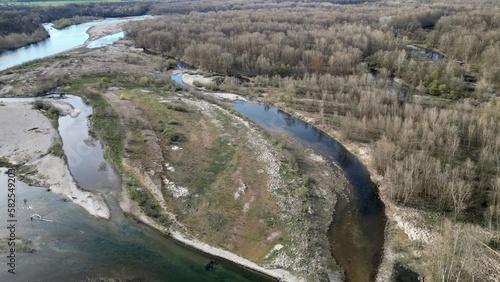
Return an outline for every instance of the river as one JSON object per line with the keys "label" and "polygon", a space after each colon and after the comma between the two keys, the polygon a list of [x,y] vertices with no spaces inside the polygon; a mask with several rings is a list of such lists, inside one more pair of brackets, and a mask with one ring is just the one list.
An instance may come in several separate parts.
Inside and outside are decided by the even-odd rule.
{"label": "river", "polygon": [[[48,31],[50,37],[37,43],[22,47],[15,50],[4,52],[0,54],[0,71],[34,60],[43,58],[63,52],[79,46],[83,46],[89,37],[87,30],[91,27],[99,25],[122,22],[141,20],[151,18],[151,16],[136,16],[138,17],[118,18],[110,18],[102,20],[89,22],[70,26],[60,30],[53,28],[51,24],[43,24],[44,28]],[[123,37],[124,33],[120,33],[102,38],[89,43],[89,48],[95,48],[110,44],[117,40],[120,36]]]}
{"label": "river", "polygon": [[[373,281],[382,257],[382,252],[384,240],[384,232],[386,219],[383,205],[379,197],[377,188],[371,180],[368,171],[361,162],[338,142],[315,127],[274,107],[260,103],[254,100],[250,102],[238,100],[233,103],[233,109],[266,130],[285,132],[300,142],[303,147],[312,149],[314,153],[328,160],[332,166],[339,165],[343,170],[350,183],[347,188],[347,198],[339,194],[332,223],[328,234],[331,241],[332,253],[336,261],[345,271],[349,281]],[[175,83],[184,88],[193,89],[185,85],[182,80],[182,72],[171,76]]]}
{"label": "river", "polygon": [[[58,196],[36,187],[29,187],[21,182],[17,181],[18,217],[16,236],[32,242],[35,253],[18,253],[17,273],[14,280],[6,270],[6,264],[2,261],[0,273],[0,281],[78,281],[84,280],[90,277],[111,277],[121,279],[143,279],[147,281],[223,281],[273,281],[268,277],[248,270],[232,263],[198,252],[164,236],[148,226],[131,221],[121,211],[115,198],[120,189],[120,183],[111,166],[103,157],[101,144],[88,135],[88,117],[92,112],[91,107],[85,104],[80,97],[68,95],[64,100],[82,111],[78,117],[65,116],[59,118],[59,130],[63,143],[63,148],[71,171],[79,185],[103,196],[111,211],[111,220],[107,221],[90,216],[85,210],[67,201],[66,197]],[[0,193],[0,210],[7,211],[7,193]],[[4,102],[30,102],[35,98],[13,99],[0,98]],[[208,271],[204,268],[212,260],[220,261],[214,271]],[[30,220],[32,213],[38,214],[51,221]],[[0,183],[7,183],[7,176],[0,172]],[[2,228],[0,234],[4,239],[7,235],[7,230]],[[27,199],[27,206],[20,200]]]}
{"label": "river", "polygon": [[[6,249],[2,248],[0,267],[0,281],[83,281],[89,278],[109,277],[123,281],[131,279],[140,281],[274,281],[269,277],[255,272],[228,261],[198,251],[165,237],[159,232],[145,225],[133,221],[126,217],[118,206],[116,198],[121,186],[120,181],[111,165],[103,158],[101,143],[88,135],[88,116],[93,113],[91,107],[83,102],[79,97],[68,95],[62,100],[82,111],[77,117],[65,116],[59,118],[59,133],[63,142],[63,148],[71,172],[80,187],[102,195],[111,211],[111,220],[105,220],[92,217],[82,208],[69,202],[66,197],[53,194],[37,187],[30,187],[17,180],[17,210],[16,237],[31,242],[30,247],[36,251],[29,253],[17,252],[16,276],[7,272]],[[53,41],[40,43],[39,49],[33,45],[2,54],[1,69],[14,66],[23,62],[22,54],[39,50],[41,54],[34,54],[32,58],[40,58],[60,52],[59,46]],[[106,20],[72,27],[56,32],[64,32],[68,34],[67,40],[73,42],[65,46],[78,46],[87,39],[86,30],[94,24],[113,22],[117,20]],[[7,212],[7,192],[0,194],[0,210]],[[16,99],[0,98],[3,103],[14,102],[31,102],[34,98]],[[0,168],[0,182],[3,188],[7,181],[6,168]],[[7,228],[1,228],[0,233],[1,239],[9,236]],[[214,268],[206,269],[211,260],[219,262]],[[47,220],[30,219],[34,212]],[[65,37],[51,36],[50,40],[64,40]],[[113,41],[106,37],[107,45]]]}
{"label": "river", "polygon": [[[37,250],[34,254],[20,254],[23,262],[20,269],[24,281],[41,277],[45,280],[55,281],[67,278],[81,279],[91,276],[133,277],[161,281],[168,277],[167,281],[265,281],[270,279],[223,260],[212,273],[204,268],[213,258],[172,241],[146,226],[138,224],[126,218],[118,208],[115,197],[120,185],[111,165],[104,160],[100,143],[87,135],[87,116],[91,114],[91,108],[83,103],[79,97],[67,96],[66,101],[83,110],[78,118],[61,117],[59,129],[71,171],[80,186],[101,194],[106,198],[112,212],[111,221],[97,220],[89,216],[84,210],[40,189],[20,186],[20,197],[37,204],[37,212],[52,219],[55,223],[39,222],[31,225],[28,212],[21,211],[20,216],[27,219],[19,225],[26,233],[25,238],[34,242]],[[383,205],[367,170],[357,158],[351,154],[338,142],[307,123],[275,108],[255,102],[235,101],[232,108],[267,130],[285,131],[306,147],[328,160],[332,166],[340,165],[350,183],[347,198],[339,195],[334,218],[329,231],[333,256],[345,271],[350,281],[372,281],[381,260],[386,218]],[[30,60],[44,57],[82,45],[87,39],[86,29],[98,23],[87,23],[56,31],[47,26],[51,35],[47,41],[0,54],[0,71],[26,61],[24,54],[34,54]],[[95,48],[107,45],[122,37],[122,32],[89,43],[88,48]],[[39,275],[48,269],[57,269],[53,274]],[[183,85],[179,75],[171,77],[179,84]],[[5,270],[0,276],[0,280],[4,280]],[[5,182],[3,174],[0,181]],[[116,21],[108,20],[100,23]],[[60,45],[57,40],[62,40]]]}

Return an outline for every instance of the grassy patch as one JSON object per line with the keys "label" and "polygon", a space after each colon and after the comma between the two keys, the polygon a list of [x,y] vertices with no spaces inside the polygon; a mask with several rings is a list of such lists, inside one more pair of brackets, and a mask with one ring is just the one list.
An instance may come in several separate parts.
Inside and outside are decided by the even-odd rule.
{"label": "grassy patch", "polygon": [[1,158],[0,156],[0,167],[10,167],[11,165],[9,160],[6,156],[2,156]]}
{"label": "grassy patch", "polygon": [[178,104],[168,104],[167,107],[169,109],[181,112],[188,112],[187,106],[186,108],[184,105]]}
{"label": "grassy patch", "polygon": [[184,134],[178,132],[174,129],[171,127],[167,126],[162,132],[166,137],[168,141],[172,143],[176,143],[183,142],[187,140]]}
{"label": "grassy patch", "polygon": [[52,144],[52,145],[50,149],[51,153],[59,157],[64,157],[64,152],[62,147],[62,143],[58,140]]}
{"label": "grassy patch", "polygon": [[58,127],[59,110],[56,108],[50,105],[50,104],[40,100],[36,100],[33,104],[32,108],[42,111],[46,117],[48,117],[51,122],[53,126],[53,127],[57,129]]}
{"label": "grassy patch", "polygon": [[220,173],[227,169],[230,162],[235,152],[234,148],[228,145],[227,139],[219,138],[216,142],[215,146],[211,148],[209,153],[210,159],[210,163],[204,171],[197,175],[193,183],[193,187],[199,194],[204,194],[207,188],[211,186],[217,179]]}
{"label": "grassy patch", "polygon": [[152,194],[146,189],[142,187],[138,181],[129,173],[126,171],[123,175],[123,184],[132,200],[136,202],[147,215],[155,220],[159,223],[164,226],[170,225],[170,222],[167,216],[163,214],[161,206],[159,204]]}
{"label": "grassy patch", "polygon": [[120,122],[120,118],[116,112],[99,93],[91,92],[87,92],[85,96],[93,107],[94,113],[92,117],[92,127],[98,137],[105,145],[105,157],[109,160],[117,167],[121,166],[121,157],[125,135],[125,131]]}
{"label": "grassy patch", "polygon": [[91,104],[93,111],[91,128],[97,137],[105,146],[104,151],[105,157],[114,165],[116,169],[121,169],[121,157],[125,136],[125,130],[121,124],[119,116],[112,106],[108,104],[103,96],[91,88],[99,85],[103,80],[108,81],[108,79],[100,77],[83,77],[83,78],[67,81],[66,85],[68,88],[68,92],[82,96],[87,102]]}

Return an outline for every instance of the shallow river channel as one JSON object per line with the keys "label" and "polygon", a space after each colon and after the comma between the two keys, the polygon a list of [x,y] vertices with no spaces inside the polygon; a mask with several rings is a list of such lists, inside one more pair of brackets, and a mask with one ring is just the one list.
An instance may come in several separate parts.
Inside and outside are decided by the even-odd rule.
{"label": "shallow river channel", "polygon": [[[27,249],[34,249],[34,252],[16,252],[15,276],[7,271],[7,244],[0,249],[0,281],[84,281],[88,278],[109,277],[122,281],[191,281],[274,281],[270,277],[254,272],[230,262],[205,254],[165,237],[159,232],[147,226],[135,222],[126,217],[118,206],[116,197],[122,184],[111,165],[104,159],[100,142],[89,136],[88,117],[93,110],[78,97],[67,95],[63,100],[82,112],[77,117],[65,116],[59,118],[59,133],[63,142],[63,148],[71,172],[80,187],[101,195],[112,212],[110,220],[98,219],[89,215],[84,209],[70,202],[67,197],[56,195],[41,188],[28,186],[17,179],[16,186],[16,238],[22,238]],[[113,19],[73,26],[60,31],[50,30],[51,37],[46,41],[4,53],[0,55],[0,71],[25,62],[25,53],[35,53],[28,60],[42,58],[83,44],[88,37],[86,30],[93,25],[116,21]],[[0,192],[0,219],[5,224],[8,205],[6,192]],[[99,41],[92,48],[110,44],[122,35],[119,34]],[[8,179],[5,168],[0,168],[0,184],[2,188],[6,187]],[[3,103],[22,102],[27,103],[35,100],[32,98],[10,99],[0,98]],[[9,229],[0,228],[0,238],[9,237]],[[214,259],[219,263],[207,269],[207,265]],[[66,41],[71,41],[62,50],[59,45]],[[36,212],[43,220],[31,218]]]}
{"label": "shallow river channel", "polygon": [[[384,232],[386,219],[383,205],[378,195],[377,188],[371,180],[368,171],[361,162],[338,142],[311,125],[274,107],[254,101],[247,102],[242,100],[237,100],[233,105],[233,109],[266,130],[285,132],[297,140],[306,148],[312,149],[314,153],[323,157],[333,166],[340,165],[350,183],[347,188],[347,197],[339,195],[329,232],[330,243],[333,255],[338,264],[345,270],[349,281],[373,281],[378,267],[381,261],[382,251],[384,240]],[[182,82],[182,72],[171,76],[172,80],[181,87],[190,88]]]}
{"label": "shallow river channel", "polygon": [[[63,148],[72,174],[80,187],[103,196],[111,211],[111,219],[107,221],[94,218],[81,208],[41,188],[30,187],[18,182],[19,227],[18,236],[32,242],[32,248],[37,250],[33,253],[20,253],[18,259],[18,273],[15,281],[57,281],[80,280],[87,277],[106,276],[120,279],[141,278],[147,281],[271,281],[269,277],[264,276],[220,259],[215,271],[206,271],[206,265],[214,258],[166,238],[151,228],[132,221],[125,217],[118,206],[116,197],[120,190],[121,184],[112,167],[103,157],[101,143],[88,135],[88,117],[93,110],[78,97],[67,95],[64,100],[82,111],[78,117],[65,116],[59,119],[59,130],[63,143]],[[340,166],[349,182],[346,196],[339,195],[333,222],[328,233],[334,258],[346,272],[349,281],[372,281],[381,260],[386,219],[383,205],[378,197],[377,188],[370,179],[370,175],[360,161],[335,140],[307,123],[275,108],[255,101],[246,102],[240,100],[233,103],[234,109],[265,130],[286,132],[302,144],[327,160],[333,166]],[[74,26],[58,31],[47,25],[51,37],[43,42],[0,54],[0,71],[30,60],[46,57],[83,44],[88,38],[87,29],[93,25],[116,21],[106,20]],[[122,37],[122,32],[88,44],[89,48],[104,46]],[[1,260],[0,281],[12,281],[6,270],[5,260]],[[0,193],[0,210],[6,210],[6,193]],[[33,211],[51,221],[29,220]],[[182,74],[176,74],[171,77],[180,86],[186,87],[180,78]],[[34,210],[29,210],[21,203],[25,198]],[[7,176],[0,172],[0,183],[6,183]],[[1,229],[0,236],[7,237],[7,230]]]}

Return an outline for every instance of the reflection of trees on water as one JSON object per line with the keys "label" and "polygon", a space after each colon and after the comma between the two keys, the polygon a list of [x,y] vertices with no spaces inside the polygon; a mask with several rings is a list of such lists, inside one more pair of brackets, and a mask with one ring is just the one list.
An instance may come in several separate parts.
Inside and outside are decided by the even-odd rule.
{"label": "reflection of trees on water", "polygon": [[277,112],[280,116],[282,116],[285,123],[288,127],[295,127],[295,126],[297,122],[296,118],[295,118],[287,113],[282,111],[278,109]]}
{"label": "reflection of trees on water", "polygon": [[[325,134],[323,133],[319,130],[315,128],[314,129],[314,135],[315,135],[318,142],[323,142],[323,139]],[[307,126],[307,123],[306,124]],[[307,127],[306,128],[307,130]]]}

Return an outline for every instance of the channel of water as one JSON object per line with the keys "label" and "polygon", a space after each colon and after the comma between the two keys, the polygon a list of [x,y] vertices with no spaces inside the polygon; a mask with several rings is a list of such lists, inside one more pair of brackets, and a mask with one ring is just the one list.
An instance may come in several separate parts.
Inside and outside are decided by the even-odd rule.
{"label": "channel of water", "polygon": [[[99,275],[145,277],[149,280],[162,280],[167,274],[170,281],[198,281],[211,281],[202,267],[211,257],[167,240],[151,228],[128,221],[118,209],[115,197],[120,185],[112,167],[102,157],[102,149],[100,143],[88,136],[88,128],[81,121],[86,121],[91,112],[91,108],[83,103],[79,97],[70,96],[65,98],[75,106],[83,109],[79,122],[73,119],[66,117],[60,119],[60,131],[69,165],[75,178],[81,186],[94,192],[102,193],[111,207],[113,220],[104,225],[73,205],[68,205],[56,196],[28,188],[22,184],[20,190],[22,196],[39,198],[40,202],[51,202],[55,209],[45,211],[55,218],[66,222],[66,228],[47,228],[45,236],[38,235],[37,239],[54,236],[47,230],[67,232],[71,229],[79,229],[73,223],[79,226],[89,226],[105,232],[92,232],[97,249],[87,248],[85,253],[90,256],[96,255],[96,263],[85,263],[86,259],[76,256],[73,260],[59,259],[62,269],[66,262],[72,262],[82,277],[88,277],[90,269],[102,269]],[[266,130],[285,131],[299,141],[305,147],[310,148],[330,161],[341,166],[350,182],[349,198],[339,197],[333,221],[329,231],[333,256],[346,272],[351,281],[372,281],[380,262],[383,243],[385,221],[384,208],[377,194],[377,190],[364,166],[339,143],[314,127],[273,107],[254,102],[235,101],[233,108]],[[79,46],[87,40],[86,30],[94,25],[118,21],[124,19],[108,19],[108,20],[72,26],[59,31],[46,24],[51,37],[45,41],[1,54],[0,59],[0,70],[4,69],[32,60],[52,55]],[[218,266],[214,279],[231,279],[227,281],[263,281],[269,278],[250,271],[242,276],[233,277],[231,271],[242,272],[241,268],[233,264],[226,262]],[[135,251],[138,255],[139,261],[127,259],[125,264],[120,264],[115,260],[112,265],[125,265],[122,269],[110,266],[106,261],[109,257],[100,253],[96,254],[89,250],[108,250],[110,256],[124,256],[118,249],[123,251],[130,256]],[[63,245],[75,250],[80,246],[95,246],[88,241],[88,233],[80,227],[82,241],[74,240],[70,243],[55,239]],[[110,44],[123,37],[124,33],[117,33],[97,40],[89,44],[88,48],[96,48]],[[37,255],[29,254],[27,261],[32,260],[26,277],[33,277],[47,265],[41,264],[36,268]],[[40,250],[34,253],[51,252],[50,258],[56,259],[58,253],[67,253],[67,249],[63,250],[38,243]],[[120,238],[120,232],[125,232],[127,239],[133,236],[134,240],[118,241],[119,248],[114,239],[105,239],[98,237]],[[178,264],[164,262],[174,260],[169,256],[192,260]],[[150,248],[153,240],[156,246],[162,246],[159,250],[168,249],[172,252],[159,252]],[[179,85],[185,87],[178,74],[171,78]],[[58,271],[59,278],[76,272],[70,269],[66,272]],[[430,59],[437,60],[443,58],[431,52]],[[145,263],[155,267],[144,270]],[[422,49],[414,49],[418,52],[428,54]],[[202,275],[203,279],[197,278],[196,273]],[[65,211],[57,213],[58,208]],[[6,176],[1,175],[0,182]]]}
{"label": "channel of water", "polygon": [[[30,253],[21,252],[17,253],[16,277],[12,278],[3,259],[0,264],[0,281],[82,281],[88,278],[109,277],[123,281],[127,280],[142,281],[273,281],[274,279],[220,258],[209,255],[165,237],[154,229],[131,220],[125,216],[119,207],[116,197],[121,187],[120,181],[111,165],[104,159],[100,142],[89,135],[88,116],[92,114],[92,108],[79,97],[68,95],[62,100],[82,111],[77,117],[65,116],[59,118],[59,133],[63,142],[63,148],[71,172],[80,187],[103,196],[111,211],[111,219],[108,221],[92,217],[82,208],[69,202],[65,195],[56,195],[37,187],[30,187],[18,180],[17,191],[18,219],[16,237],[31,242],[27,246],[35,251]],[[0,57],[0,71],[32,60],[46,57],[81,45],[89,38],[86,32],[91,26],[121,21],[140,20],[140,18],[110,19],[68,27],[62,30],[56,30],[45,24],[51,37],[39,43],[2,53]],[[93,41],[88,48],[99,47],[111,44],[123,35],[119,33]],[[33,102],[34,98],[0,98],[3,103],[17,102],[22,103]],[[7,211],[7,193],[0,193],[0,210]],[[4,168],[0,168],[0,183],[8,183]],[[30,220],[33,213],[38,214],[51,221]],[[1,238],[8,236],[6,228],[1,228],[0,233]],[[207,265],[214,260],[219,263],[207,270]],[[6,249],[0,248],[0,256],[5,257],[7,253]],[[26,206],[21,199],[26,199]]]}
{"label": "channel of water", "polygon": [[[88,135],[88,117],[93,110],[77,96],[67,95],[61,100],[82,111],[78,117],[65,116],[59,118],[59,131],[70,170],[80,186],[104,197],[111,210],[111,220],[107,221],[90,216],[84,209],[67,201],[67,197],[63,195],[55,195],[40,188],[28,186],[18,180],[16,197],[18,207],[16,237],[32,242],[29,247],[36,250],[32,253],[18,253],[16,279],[12,280],[4,260],[0,265],[0,281],[81,281],[88,278],[103,277],[111,277],[117,279],[141,279],[148,281],[274,281],[269,277],[249,270],[231,262],[198,251],[165,237],[155,230],[145,225],[133,221],[126,217],[120,209],[116,198],[121,188],[120,180],[109,163],[103,158],[101,143]],[[1,103],[22,102],[32,102],[36,98],[0,98]],[[0,193],[0,210],[7,211],[7,193]],[[51,221],[30,220],[32,213],[38,214]],[[4,167],[0,172],[0,183],[7,183]],[[219,262],[212,271],[207,271],[206,266],[212,261]],[[6,228],[1,228],[0,233],[1,238],[8,236]],[[6,257],[6,250],[2,249],[0,257]],[[27,204],[22,203],[25,198]]]}
{"label": "channel of water", "polygon": [[[233,109],[263,128],[272,131],[284,131],[300,142],[306,148],[310,148],[317,154],[328,160],[331,166],[340,165],[350,183],[347,189],[348,199],[339,194],[329,233],[330,242],[332,249],[332,253],[336,261],[345,271],[349,281],[373,281],[381,261],[384,238],[384,232],[386,220],[383,205],[379,197],[377,188],[371,180],[368,171],[361,162],[338,142],[315,127],[274,107],[260,103],[256,101],[246,102],[242,100],[234,101]],[[194,91],[194,89],[184,84],[182,80],[182,73],[178,73],[171,76],[172,80],[181,87]]]}

